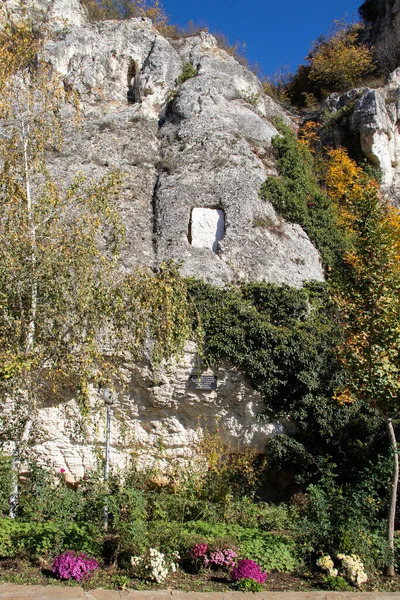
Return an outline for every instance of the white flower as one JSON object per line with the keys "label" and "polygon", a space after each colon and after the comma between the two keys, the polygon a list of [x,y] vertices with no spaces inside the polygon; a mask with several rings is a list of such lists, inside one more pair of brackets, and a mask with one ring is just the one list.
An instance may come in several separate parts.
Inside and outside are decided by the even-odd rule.
{"label": "white flower", "polygon": [[323,570],[324,570],[328,572],[330,576],[335,577],[338,575],[338,570],[334,567],[334,563],[330,556],[328,555],[322,555],[316,562],[317,566],[318,566]]}
{"label": "white flower", "polygon": [[339,554],[338,559],[342,561],[342,565],[344,572],[345,577],[351,582],[356,585],[359,586],[368,581],[368,577],[364,569],[364,566],[359,556],[353,554],[349,555]]}
{"label": "white flower", "polygon": [[137,567],[142,561],[142,558],[140,557],[131,557],[131,563],[133,567]]}
{"label": "white flower", "polygon": [[[160,552],[156,549],[150,548],[143,557],[131,557],[131,563],[133,567],[140,567],[142,575],[159,583],[163,582],[168,575],[170,570],[174,573],[178,567],[177,563],[166,561],[164,553]],[[175,551],[172,556],[177,560],[179,559],[179,554]]]}

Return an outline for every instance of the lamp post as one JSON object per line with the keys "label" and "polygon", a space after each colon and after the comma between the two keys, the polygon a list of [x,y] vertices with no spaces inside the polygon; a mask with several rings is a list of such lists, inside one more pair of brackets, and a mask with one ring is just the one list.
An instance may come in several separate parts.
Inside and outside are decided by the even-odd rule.
{"label": "lamp post", "polygon": [[[104,478],[107,488],[108,493],[108,488],[107,483],[109,478],[110,470],[110,451],[111,429],[111,425],[112,407],[115,402],[117,398],[117,393],[109,388],[103,388],[101,394],[103,398],[106,405],[107,412],[106,421],[106,446],[105,457]],[[103,525],[105,530],[109,529],[108,528],[108,504],[106,499],[103,511]]]}

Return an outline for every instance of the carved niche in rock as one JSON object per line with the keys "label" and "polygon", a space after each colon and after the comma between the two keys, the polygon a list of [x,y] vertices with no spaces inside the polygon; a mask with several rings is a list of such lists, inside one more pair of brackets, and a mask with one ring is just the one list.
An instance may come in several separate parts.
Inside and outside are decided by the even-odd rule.
{"label": "carved niche in rock", "polygon": [[224,238],[225,232],[225,215],[223,210],[212,208],[193,208],[189,226],[189,241],[192,246],[199,248],[208,248],[217,253],[218,246],[218,242]]}

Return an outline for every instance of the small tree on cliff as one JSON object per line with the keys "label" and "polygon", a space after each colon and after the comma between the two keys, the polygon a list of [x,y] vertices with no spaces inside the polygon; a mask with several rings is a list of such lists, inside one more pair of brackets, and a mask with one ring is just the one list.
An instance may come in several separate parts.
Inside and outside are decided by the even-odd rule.
{"label": "small tree on cliff", "polygon": [[331,195],[338,203],[342,216],[342,220],[352,239],[351,249],[344,256],[345,268],[342,273],[337,275],[333,286],[334,296],[345,337],[338,351],[347,376],[347,387],[336,394],[339,402],[350,402],[356,398],[361,398],[380,410],[384,416],[393,456],[393,470],[387,524],[388,541],[392,554],[388,567],[388,575],[394,575],[394,529],[399,470],[398,448],[391,418],[398,416],[400,409],[400,212],[383,201],[376,181],[364,175],[361,169],[349,158],[343,149],[331,151],[331,160],[327,176],[327,184]]}
{"label": "small tree on cliff", "polygon": [[112,19],[117,20],[138,17],[150,18],[158,30],[162,32],[168,33],[168,27],[169,19],[164,9],[159,0],[81,0],[88,11],[90,21],[96,21]]}
{"label": "small tree on cliff", "polygon": [[127,275],[118,267],[118,253],[125,233],[114,201],[120,183],[118,173],[113,173],[97,182],[88,181],[78,174],[69,187],[63,187],[52,176],[47,163],[48,154],[62,145],[62,111],[68,101],[76,106],[76,97],[65,94],[61,80],[39,56],[45,38],[34,30],[28,21],[0,22],[0,209],[0,390],[3,396],[3,409],[11,398],[17,409],[2,420],[6,427],[13,425],[12,437],[20,442],[28,442],[40,402],[45,398],[63,399],[65,392],[78,394],[84,407],[90,382],[121,380],[121,366],[136,356],[149,335],[154,341],[154,357],[159,361],[181,351],[190,333],[190,312],[185,285],[174,267],[165,265],[156,277],[143,269]]}
{"label": "small tree on cliff", "polygon": [[323,39],[312,49],[308,58],[310,65],[309,77],[311,81],[316,83],[325,94],[335,91],[340,91],[357,85],[363,78],[371,73],[374,69],[372,54],[366,45],[359,43],[359,35],[362,28],[361,24],[355,24],[349,27],[345,25],[340,21],[335,21],[335,26],[332,34],[327,40]]}

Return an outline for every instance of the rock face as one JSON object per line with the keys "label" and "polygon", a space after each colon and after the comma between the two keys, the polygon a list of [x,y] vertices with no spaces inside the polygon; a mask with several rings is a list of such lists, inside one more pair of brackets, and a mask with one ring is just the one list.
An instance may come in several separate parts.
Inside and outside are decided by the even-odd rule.
{"label": "rock face", "polygon": [[[113,410],[111,433],[111,463],[114,468],[126,468],[133,458],[141,466],[151,466],[156,465],[164,470],[191,456],[203,434],[205,428],[214,431],[218,429],[223,440],[235,452],[250,446],[262,453],[268,435],[293,431],[293,426],[285,422],[267,423],[256,418],[264,409],[264,403],[259,393],[253,390],[240,371],[228,364],[221,364],[213,373],[219,378],[217,391],[197,391],[189,388],[189,374],[196,372],[196,357],[191,347],[180,365],[174,365],[167,368],[155,383],[153,373],[148,364],[143,363],[133,366],[130,389],[125,394],[120,394]],[[91,415],[83,418],[74,399],[64,404],[50,405],[40,410],[39,423],[35,431],[35,450],[40,456],[49,459],[57,469],[64,468],[70,480],[82,477],[87,469],[95,468],[104,456],[106,412],[104,402],[94,393],[91,399]]]}
{"label": "rock face", "polygon": [[[216,40],[206,32],[177,42],[163,38],[146,18],[88,24],[78,0],[25,0],[47,12],[64,27],[54,29],[53,39],[44,48],[44,56],[63,77],[65,84],[79,92],[83,119],[80,131],[72,125],[72,109],[65,107],[65,142],[61,152],[49,155],[49,166],[58,181],[69,183],[78,172],[97,179],[116,168],[124,175],[119,201],[128,236],[121,261],[128,270],[138,265],[156,266],[164,260],[174,259],[182,264],[182,274],[204,279],[218,286],[244,279],[301,285],[306,279],[324,280],[319,254],[300,226],[279,220],[271,204],[260,199],[258,190],[268,174],[276,174],[270,140],[278,133],[270,120],[275,117],[289,118],[264,92],[258,79],[217,45]],[[157,383],[148,364],[132,366],[130,392],[120,398],[113,423],[112,461],[122,467],[133,452],[160,460],[183,455],[205,426],[220,427],[225,441],[262,447],[267,436],[282,430],[283,424],[259,422],[256,416],[264,409],[262,400],[239,371],[226,364],[218,368],[218,391],[204,392],[188,390],[188,380],[196,362],[192,352],[182,364],[166,369]],[[81,476],[85,468],[94,466],[104,443],[104,405],[93,395],[91,421],[82,423],[75,400],[41,409],[35,448],[73,476]],[[193,66],[196,75],[184,82],[180,76],[188,62]],[[10,11],[17,0],[5,0]],[[165,456],[158,455],[162,445]]]}
{"label": "rock face", "polygon": [[363,88],[352,90],[342,95],[336,94],[330,96],[324,105],[333,115],[345,107],[350,108],[351,116],[349,121],[350,129],[356,137],[362,151],[369,161],[379,167],[382,173],[382,186],[390,196],[391,202],[398,203],[400,194],[400,67],[389,76],[387,85],[377,89]]}
{"label": "rock face", "polygon": [[1,8],[10,18],[17,17],[23,14],[31,14],[35,19],[46,20],[52,29],[56,30],[70,25],[81,26],[87,22],[87,13],[77,0],[2,0],[2,4]]}
{"label": "rock face", "polygon": [[[218,285],[242,279],[264,280],[300,286],[305,279],[324,279],[319,256],[301,227],[284,223],[281,233],[256,226],[259,220],[277,222],[273,207],[259,198],[258,191],[267,174],[273,172],[273,162],[269,162],[270,141],[278,133],[269,119],[281,115],[283,111],[263,94],[261,85],[257,78],[217,46],[215,39],[207,33],[183,40],[169,41],[158,34],[148,19],[134,19],[124,22],[105,22],[72,28],[63,38],[47,43],[45,56],[65,78],[66,83],[79,92],[85,119],[81,135],[75,129],[67,132],[64,150],[51,161],[59,179],[66,180],[79,170],[87,175],[99,177],[115,167],[124,173],[124,188],[119,202],[129,231],[123,261],[129,267],[138,264],[152,265],[171,259],[182,261],[182,274],[200,277]],[[191,244],[190,225],[193,208],[223,210],[225,221],[225,234],[214,249]],[[187,62],[194,66],[196,75],[178,86],[177,81]]]}
{"label": "rock face", "polygon": [[388,54],[396,51],[396,46],[395,41],[400,42],[400,0],[369,0],[361,6],[361,14],[365,23],[367,41],[372,45],[382,46],[382,50],[386,50]]}

